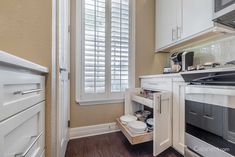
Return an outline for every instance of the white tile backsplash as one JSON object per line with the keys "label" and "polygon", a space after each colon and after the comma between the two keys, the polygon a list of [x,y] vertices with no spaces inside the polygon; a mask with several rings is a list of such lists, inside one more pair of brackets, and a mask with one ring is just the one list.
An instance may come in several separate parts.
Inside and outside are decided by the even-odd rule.
{"label": "white tile backsplash", "polygon": [[218,62],[222,64],[232,60],[235,60],[235,36],[231,36],[223,39],[219,39],[202,44],[195,46],[188,47],[188,48],[184,50],[189,51],[193,51],[195,52],[194,59],[194,63],[195,65],[202,64],[206,62]]}

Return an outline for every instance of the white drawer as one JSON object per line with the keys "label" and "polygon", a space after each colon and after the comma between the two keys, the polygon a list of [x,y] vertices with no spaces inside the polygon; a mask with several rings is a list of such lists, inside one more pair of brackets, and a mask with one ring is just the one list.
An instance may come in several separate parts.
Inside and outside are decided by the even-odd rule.
{"label": "white drawer", "polygon": [[[45,116],[44,108],[45,103],[43,102],[30,108],[4,121],[0,123],[0,151],[1,157],[40,157],[40,156],[44,149],[45,145],[45,135],[44,131],[45,125],[44,119],[45,120],[44,116]],[[21,154],[25,154],[25,156],[23,155]]]}
{"label": "white drawer", "polygon": [[146,89],[155,90],[159,90],[172,91],[172,79],[170,78],[144,78],[146,79],[141,79],[141,87]]}
{"label": "white drawer", "polygon": [[0,121],[2,121],[7,118],[16,114],[36,104],[45,100],[45,77],[43,76],[18,72],[11,71],[5,70],[0,70],[1,75],[0,80]]}

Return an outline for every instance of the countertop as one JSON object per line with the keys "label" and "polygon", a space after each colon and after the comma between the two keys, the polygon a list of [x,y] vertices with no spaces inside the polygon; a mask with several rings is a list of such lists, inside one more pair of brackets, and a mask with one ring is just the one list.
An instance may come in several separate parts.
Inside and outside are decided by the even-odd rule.
{"label": "countertop", "polygon": [[39,73],[44,74],[48,73],[48,68],[45,67],[34,63],[24,59],[18,57],[10,54],[6,52],[0,50],[0,65],[4,65],[2,66],[9,65],[7,66],[23,69],[33,71]]}
{"label": "countertop", "polygon": [[180,73],[171,73],[169,74],[163,74],[149,75],[140,76],[139,78],[141,79],[148,78],[157,78],[170,77],[181,77]]}
{"label": "countertop", "polygon": [[149,78],[158,78],[171,77],[175,78],[177,77],[181,77],[181,74],[189,74],[204,73],[215,72],[224,71],[222,72],[230,71],[234,71],[235,73],[235,66],[227,66],[223,67],[213,68],[203,70],[189,71],[177,73],[164,74],[148,75],[141,76],[139,77],[140,79]]}

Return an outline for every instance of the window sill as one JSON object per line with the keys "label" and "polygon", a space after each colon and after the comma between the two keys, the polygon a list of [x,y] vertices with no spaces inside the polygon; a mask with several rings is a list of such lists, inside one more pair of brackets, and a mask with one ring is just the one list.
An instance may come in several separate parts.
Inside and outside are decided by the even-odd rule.
{"label": "window sill", "polygon": [[77,103],[83,106],[84,104],[84,106],[87,105],[98,105],[109,104],[120,103],[124,103],[124,99],[109,99],[105,100],[100,100],[92,101],[80,100],[76,100],[76,104]]}

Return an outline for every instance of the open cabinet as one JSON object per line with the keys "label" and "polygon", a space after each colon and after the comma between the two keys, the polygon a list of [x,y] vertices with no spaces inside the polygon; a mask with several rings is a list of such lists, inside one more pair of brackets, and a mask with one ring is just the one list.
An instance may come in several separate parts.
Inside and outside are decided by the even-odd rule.
{"label": "open cabinet", "polygon": [[130,89],[126,90],[125,99],[125,115],[134,115],[135,112],[140,110],[144,110],[145,106],[153,109],[153,118],[154,124],[153,131],[148,132],[140,134],[135,134],[131,133],[127,126],[127,125],[121,123],[120,119],[117,119],[117,123],[120,129],[132,145],[138,144],[150,141],[153,141],[153,155],[156,156],[171,146],[172,146],[172,96],[171,92],[168,91],[156,90],[151,89],[152,97],[150,98],[142,95],[142,91],[147,90],[149,91],[149,89],[140,88],[136,88],[134,89]]}

